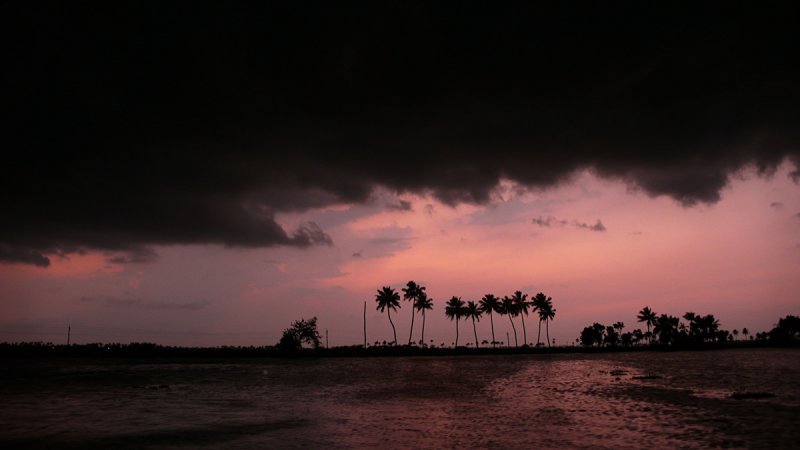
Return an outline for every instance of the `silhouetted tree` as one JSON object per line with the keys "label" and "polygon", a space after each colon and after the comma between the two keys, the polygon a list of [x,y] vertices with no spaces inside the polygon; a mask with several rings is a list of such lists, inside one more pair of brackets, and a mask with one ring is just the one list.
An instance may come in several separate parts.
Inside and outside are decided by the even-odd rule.
{"label": "silhouetted tree", "polygon": [[739,332],[738,329],[733,329],[732,332],[732,334],[734,338],[734,340],[737,340]]}
{"label": "silhouetted tree", "polygon": [[634,343],[638,344],[639,343],[644,339],[644,334],[641,329],[635,329],[633,332],[633,337]]}
{"label": "silhouetted tree", "polygon": [[613,326],[607,326],[605,332],[605,342],[607,346],[614,347],[618,346],[619,340],[619,334],[617,333],[617,329]]}
{"label": "silhouetted tree", "polygon": [[744,327],[743,329],[742,327],[742,333],[743,335],[745,340],[749,339],[748,338],[749,332],[748,328]]}
{"label": "silhouetted tree", "polygon": [[477,319],[479,321],[482,315],[482,311],[479,306],[473,301],[468,301],[466,306],[464,312],[465,317],[473,319],[472,320],[476,348],[480,348],[479,347],[475,323]]}
{"label": "silhouetted tree", "polygon": [[394,340],[394,345],[397,345],[396,329],[391,318],[390,311],[398,309],[399,307],[400,296],[392,287],[384,287],[377,291],[376,299],[375,299],[378,304],[376,309],[382,312],[386,310],[389,320],[393,330]]}
{"label": "silhouetted tree", "polygon": [[678,332],[679,318],[662,314],[657,319],[654,329],[654,334],[657,334],[659,338],[659,342],[666,345],[675,343]]}
{"label": "silhouetted tree", "polygon": [[[549,310],[551,309],[554,317],[555,310],[552,310],[552,305],[551,301],[552,299],[540,292],[535,295],[532,302],[534,311],[538,312],[539,320],[537,338],[537,342],[536,346],[540,347],[541,324],[543,321],[547,323]],[[549,337],[547,339],[549,342]]]}
{"label": "silhouetted tree", "polygon": [[681,339],[685,339],[688,335],[688,331],[687,327],[683,322],[679,322],[678,327],[678,332],[679,336]]}
{"label": "silhouetted tree", "polygon": [[[624,328],[624,323],[618,321],[611,326],[611,331],[607,331],[607,339],[612,342],[608,345],[615,346],[621,343],[621,344],[625,345],[625,339],[622,331]],[[628,337],[628,342],[630,341],[630,337]]]}
{"label": "silhouetted tree", "polygon": [[508,315],[509,319],[511,323],[514,334],[515,340],[515,348],[518,347],[517,335],[513,319],[518,313],[516,306],[514,302],[510,297],[504,296],[501,302],[501,306],[500,315]]}
{"label": "silhouetted tree", "polygon": [[412,340],[415,312],[416,308],[414,306],[417,300],[421,294],[425,292],[425,287],[418,285],[413,281],[409,281],[407,284],[407,287],[402,289],[403,295],[404,300],[412,302],[412,317],[409,336],[408,345],[410,345]]}
{"label": "silhouetted tree", "polygon": [[696,313],[692,312],[686,312],[683,317],[689,324],[689,328],[688,335],[692,340],[696,339],[697,333],[697,326],[696,321],[697,317]]}
{"label": "silhouetted tree", "polygon": [[549,337],[549,321],[553,320],[555,315],[556,311],[552,303],[552,298],[546,297],[539,309],[540,318],[543,318],[546,326],[546,335],[549,347],[551,341]]}
{"label": "silhouetted tree", "polygon": [[639,313],[637,317],[638,322],[644,322],[647,327],[647,334],[652,341],[651,326],[654,326],[657,319],[656,313],[652,311],[649,307],[644,307]]}
{"label": "silhouetted tree", "polygon": [[772,341],[784,343],[794,341],[800,339],[800,317],[791,315],[787,315],[786,317],[780,319],[776,325],[768,334],[769,339]]}
{"label": "silhouetted tree", "polygon": [[528,313],[530,304],[527,300],[527,294],[523,294],[521,291],[517,290],[512,294],[511,298],[518,313],[520,315],[523,327],[523,345],[527,346],[528,344],[525,323],[524,318]]}
{"label": "silhouetted tree", "polygon": [[603,324],[595,323],[593,325],[585,327],[582,331],[579,338],[581,345],[586,347],[590,347],[596,344],[599,346],[604,342],[604,335],[606,328]]}
{"label": "silhouetted tree", "polygon": [[493,323],[493,313],[499,313],[501,308],[500,302],[498,298],[491,294],[486,294],[480,301],[480,306],[482,311],[489,314],[490,318],[491,327],[492,335],[492,344],[494,348],[497,342],[495,338]]}
{"label": "silhouetted tree", "polygon": [[457,348],[458,340],[459,339],[458,322],[460,318],[464,316],[465,310],[465,304],[463,300],[459,297],[454,296],[446,303],[445,312],[446,316],[452,320],[455,320],[456,324],[456,338],[455,342],[454,347]]}
{"label": "silhouetted tree", "polygon": [[321,338],[317,329],[317,318],[313,317],[307,321],[303,319],[293,322],[289,328],[285,329],[278,344],[279,347],[285,350],[295,351],[300,349],[303,343],[311,344],[314,349],[318,349],[321,344]]}
{"label": "silhouetted tree", "polygon": [[[713,315],[709,314],[704,316],[696,315],[690,316],[688,312],[685,316],[689,316],[693,319],[690,325],[690,333],[694,342],[699,343],[704,343],[710,341],[720,340],[719,329],[719,322]],[[727,339],[727,331],[726,334],[723,338],[723,341]]]}
{"label": "silhouetted tree", "polygon": [[423,318],[422,330],[420,342],[420,345],[424,345],[424,335],[426,319],[426,310],[432,310],[433,306],[433,299],[428,298],[426,292],[422,291],[416,300],[414,306],[415,309],[422,312]]}

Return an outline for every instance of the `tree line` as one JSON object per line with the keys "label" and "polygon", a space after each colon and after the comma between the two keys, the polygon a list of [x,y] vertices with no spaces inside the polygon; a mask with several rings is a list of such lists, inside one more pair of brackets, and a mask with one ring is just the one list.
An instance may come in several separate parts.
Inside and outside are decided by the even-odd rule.
{"label": "tree line", "polygon": [[600,346],[613,347],[657,344],[667,346],[689,346],[738,340],[739,333],[746,339],[769,340],[775,342],[782,342],[796,340],[800,337],[800,318],[791,315],[780,319],[775,328],[769,332],[762,332],[752,336],[747,327],[730,331],[721,328],[719,322],[713,314],[701,315],[694,312],[686,312],[682,317],[683,321],[678,317],[666,314],[657,314],[650,307],[645,307],[637,314],[637,321],[646,325],[646,332],[640,329],[624,332],[624,322],[617,322],[609,326],[597,323],[584,327],[576,341],[586,347]]}
{"label": "tree line", "polygon": [[[321,341],[317,326],[317,318],[296,321],[284,331],[279,344],[271,346],[239,346],[193,347],[166,346],[144,342],[137,342],[126,344],[115,343],[57,344],[50,342],[0,342],[0,357],[64,356],[119,357],[247,357],[284,356],[289,352],[298,352],[305,343],[312,348],[308,350],[310,355],[325,354],[348,356],[357,356],[365,354],[362,345],[340,347],[329,349],[321,347]],[[648,326],[646,333],[636,329],[630,333],[622,332],[624,325],[620,321],[608,327],[597,323],[585,328],[578,341],[586,346],[599,346],[608,347],[655,343],[678,345],[682,343],[723,342],[735,339],[737,333],[719,329],[718,321],[711,315],[702,316],[689,314],[684,315],[685,323],[670,315],[657,315],[648,307],[639,312],[638,320]],[[780,319],[770,331],[759,332],[753,335],[744,327],[740,333],[755,347],[784,346],[800,346],[800,316],[789,315]],[[662,326],[666,329],[673,328],[662,336],[661,332]],[[420,350],[403,346],[397,349]]]}
{"label": "tree line", "polygon": [[[549,322],[553,320],[556,312],[551,298],[541,292],[530,298],[520,291],[516,291],[511,295],[500,298],[492,294],[486,294],[477,302],[472,300],[464,301],[461,297],[453,296],[445,303],[444,314],[456,323],[455,347],[458,347],[459,335],[459,323],[462,319],[471,320],[476,349],[480,346],[475,324],[486,314],[490,318],[492,338],[491,342],[482,341],[495,347],[498,343],[495,337],[493,318],[495,314],[508,317],[514,334],[515,347],[519,347],[517,331],[514,319],[519,317],[522,323],[523,339],[523,347],[528,345],[525,317],[532,314],[539,318],[536,347],[542,346],[541,337],[542,324],[544,321],[547,346],[550,346],[549,329]],[[428,297],[425,287],[411,280],[401,290],[403,300],[411,303],[411,322],[407,346],[415,345],[426,346],[424,338],[426,312],[433,309],[433,299]],[[392,329],[394,338],[393,345],[397,345],[397,331],[390,313],[401,308],[401,293],[387,285],[378,290],[375,297],[376,309],[386,313]],[[414,342],[413,338],[414,320],[418,312],[422,315],[422,328],[419,342]]]}

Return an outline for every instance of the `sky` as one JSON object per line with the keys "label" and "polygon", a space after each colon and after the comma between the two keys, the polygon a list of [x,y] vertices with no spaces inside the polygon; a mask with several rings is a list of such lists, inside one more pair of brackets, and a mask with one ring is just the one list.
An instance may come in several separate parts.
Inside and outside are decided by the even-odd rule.
{"label": "sky", "polygon": [[[70,325],[74,342],[152,342],[181,345],[272,345],[293,320],[317,316],[332,345],[361,344],[364,301],[369,342],[392,339],[388,319],[375,310],[375,291],[385,285],[400,289],[409,279],[425,285],[435,307],[426,321],[426,340],[451,344],[456,326],[443,316],[443,303],[453,295],[476,301],[485,294],[544,293],[553,298],[556,314],[549,333],[559,343],[572,343],[584,325],[622,321],[632,330],[641,307],[678,316],[687,311],[715,314],[725,329],[768,330],[781,316],[798,313],[797,276],[800,272],[800,100],[797,69],[790,55],[797,54],[796,5],[562,2],[527,4],[392,2],[334,5],[324,2],[254,4],[209,2],[162,4],[44,3],[3,5],[4,100],[13,117],[3,123],[4,161],[0,188],[0,341],[64,341]],[[407,342],[411,315],[408,301],[394,317],[400,343]],[[498,341],[512,328],[505,317],[494,317]],[[536,342],[536,318],[526,318],[528,342]],[[480,340],[491,339],[486,317],[476,326]],[[460,323],[460,343],[472,337],[471,324]]]}

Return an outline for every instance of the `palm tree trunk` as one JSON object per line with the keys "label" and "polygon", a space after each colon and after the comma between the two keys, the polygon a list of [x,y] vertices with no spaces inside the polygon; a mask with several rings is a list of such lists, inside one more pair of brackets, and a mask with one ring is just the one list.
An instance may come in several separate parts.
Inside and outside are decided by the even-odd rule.
{"label": "palm tree trunk", "polygon": [[523,329],[523,338],[524,336],[523,346],[526,346],[527,344],[527,337],[525,324],[524,319],[524,314],[521,314],[520,316],[522,321]]}
{"label": "palm tree trunk", "polygon": [[479,346],[476,329],[475,326],[475,319],[476,318],[472,317],[473,329],[475,338],[476,348],[480,347]]}
{"label": "palm tree trunk", "polygon": [[393,329],[394,341],[394,345],[398,345],[397,344],[396,330],[390,315],[390,310],[391,309],[387,308],[387,314],[391,325]]}
{"label": "palm tree trunk", "polygon": [[490,309],[489,313],[491,326],[492,336],[492,344],[493,348],[496,348],[496,342],[493,324],[493,315]]}
{"label": "palm tree trunk", "polygon": [[421,340],[420,344],[421,346],[424,345],[424,339],[425,321],[425,309],[422,310],[423,320],[421,336]]}
{"label": "palm tree trunk", "polygon": [[546,333],[548,345],[549,348],[551,346],[551,342],[549,336],[549,320],[547,319],[545,320],[546,328]]}
{"label": "palm tree trunk", "polygon": [[512,327],[515,337],[515,348],[518,347],[517,335],[516,331],[515,326],[511,317],[511,315],[509,315],[509,319],[511,323]]}
{"label": "palm tree trunk", "polygon": [[412,318],[411,325],[408,342],[408,345],[412,344],[411,343],[413,331],[414,321],[415,315],[415,311],[413,303],[414,300],[412,298],[412,305],[411,309],[412,313]]}
{"label": "palm tree trunk", "polygon": [[540,319],[538,326],[537,344],[537,348],[538,347],[540,343],[541,325],[542,320]]}
{"label": "palm tree trunk", "polygon": [[458,344],[459,334],[459,330],[458,323],[459,321],[457,317],[456,320],[456,337],[455,344],[454,348],[457,348]]}

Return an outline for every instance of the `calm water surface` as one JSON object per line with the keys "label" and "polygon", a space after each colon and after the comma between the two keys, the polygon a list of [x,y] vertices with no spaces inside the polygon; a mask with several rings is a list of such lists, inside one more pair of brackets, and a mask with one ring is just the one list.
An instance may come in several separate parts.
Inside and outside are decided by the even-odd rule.
{"label": "calm water surface", "polygon": [[[0,369],[0,447],[101,448],[348,448],[380,446],[386,448],[711,448],[797,448],[800,444],[800,350],[757,349],[704,352],[652,352],[588,355],[524,355],[457,357],[355,358],[304,360],[231,360],[214,363],[145,364],[128,361],[67,360],[58,362],[6,361]],[[729,397],[734,391],[769,392],[776,397],[759,400],[736,400]],[[645,374],[661,378],[635,379]]]}

